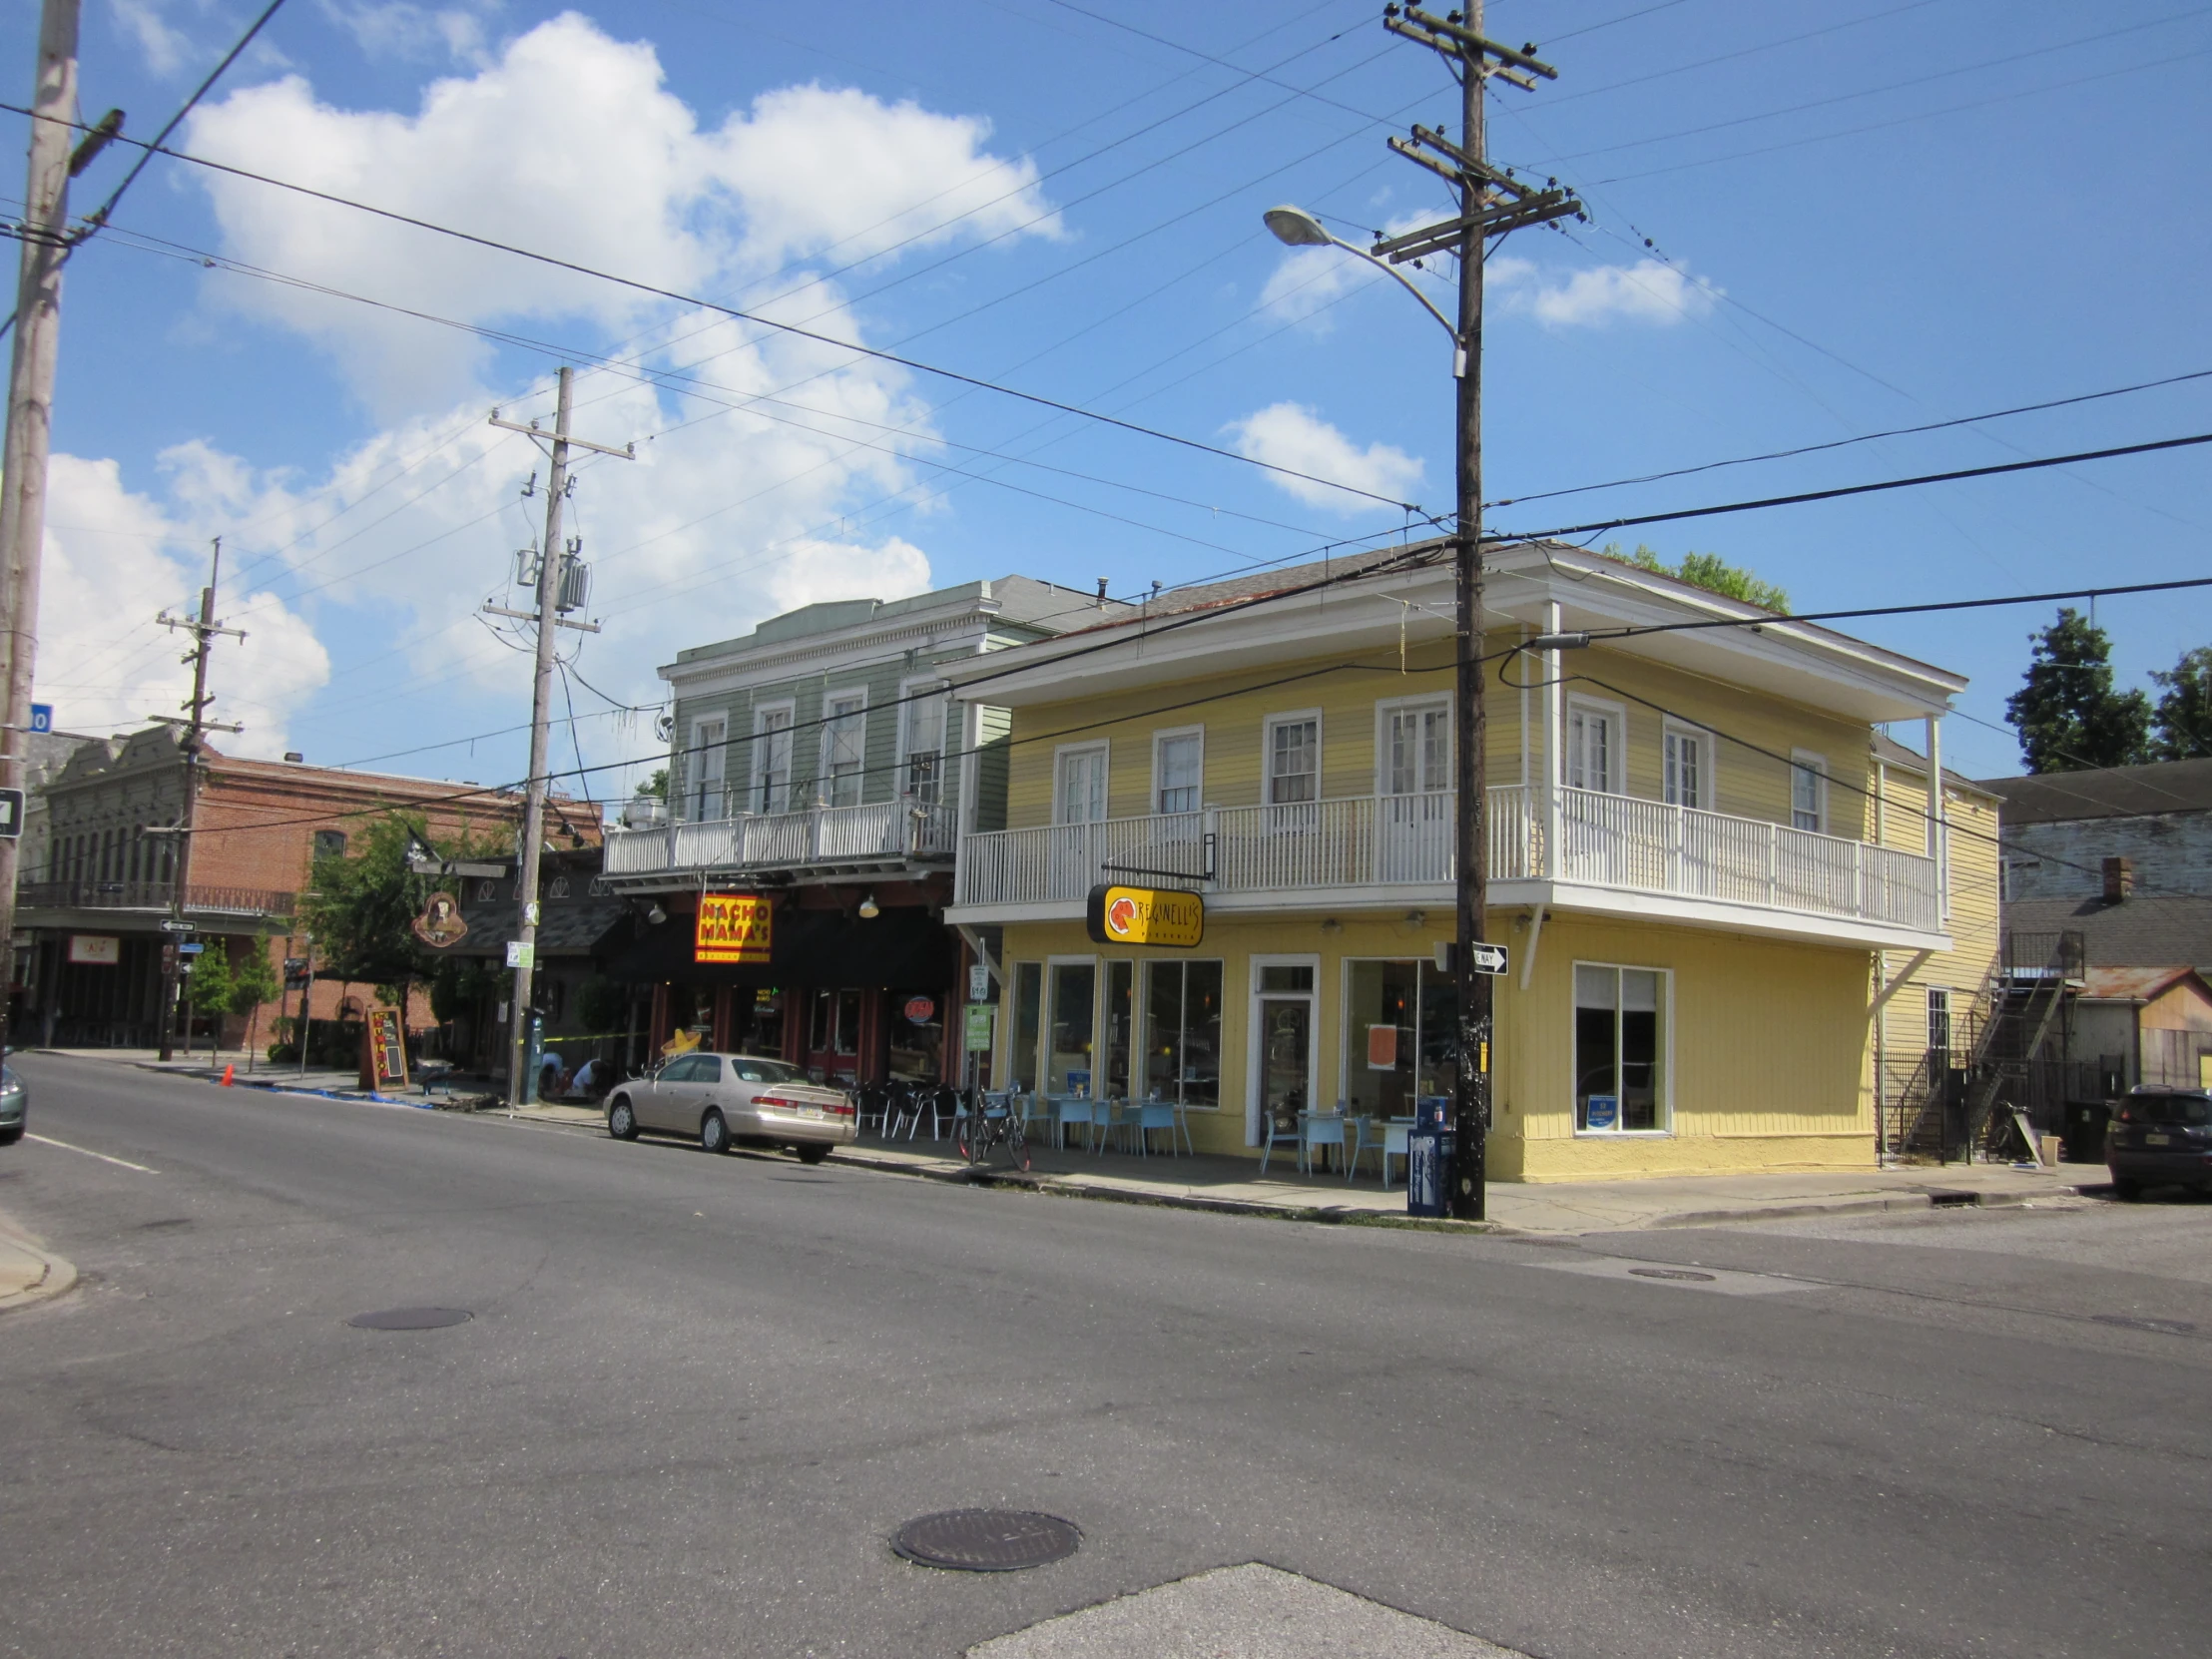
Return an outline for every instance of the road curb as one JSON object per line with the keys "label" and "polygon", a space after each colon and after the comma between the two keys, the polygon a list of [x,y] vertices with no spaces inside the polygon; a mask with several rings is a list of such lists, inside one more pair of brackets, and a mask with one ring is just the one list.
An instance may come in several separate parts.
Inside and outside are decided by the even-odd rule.
{"label": "road curb", "polygon": [[72,1290],[79,1282],[79,1273],[74,1264],[45,1250],[18,1234],[0,1232],[0,1238],[38,1259],[42,1266],[41,1278],[21,1290],[0,1296],[0,1315],[57,1299]]}

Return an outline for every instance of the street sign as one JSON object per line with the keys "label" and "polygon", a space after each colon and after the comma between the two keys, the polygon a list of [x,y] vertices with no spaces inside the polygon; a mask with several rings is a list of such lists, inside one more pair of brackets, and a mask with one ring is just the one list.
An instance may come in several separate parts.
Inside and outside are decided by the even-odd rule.
{"label": "street sign", "polygon": [[994,1005],[987,1003],[970,1003],[966,1009],[964,1032],[964,1048],[966,1052],[988,1052],[992,1048]]}
{"label": "street sign", "polygon": [[0,789],[0,838],[14,839],[19,838],[22,832],[26,801],[24,792],[16,789]]}
{"label": "street sign", "polygon": [[511,969],[526,966],[534,966],[534,945],[517,940],[508,940],[506,944],[505,966]]}
{"label": "street sign", "polygon": [[166,931],[182,933],[191,931],[194,924],[181,918],[163,918],[160,924],[161,928]]}
{"label": "street sign", "polygon": [[52,704],[32,703],[29,728],[32,734],[47,734],[53,732],[54,712]]}
{"label": "street sign", "polygon": [[1203,897],[1197,891],[1103,884],[1090,888],[1086,909],[1087,934],[1094,942],[1181,948],[1196,947],[1203,939],[1205,918]]}
{"label": "street sign", "polygon": [[193,940],[181,942],[177,947],[180,953],[188,955],[203,953],[207,947],[204,941]]}
{"label": "street sign", "polygon": [[968,971],[968,1001],[973,1002],[985,1002],[990,1000],[990,970],[981,963],[972,963]]}
{"label": "street sign", "polygon": [[1472,965],[1475,972],[1494,976],[1506,974],[1507,970],[1507,947],[1501,944],[1478,943],[1471,947]]}

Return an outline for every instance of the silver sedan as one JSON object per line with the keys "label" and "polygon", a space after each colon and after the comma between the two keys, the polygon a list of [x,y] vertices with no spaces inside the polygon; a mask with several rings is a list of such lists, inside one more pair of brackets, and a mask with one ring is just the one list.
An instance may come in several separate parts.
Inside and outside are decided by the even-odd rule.
{"label": "silver sedan", "polygon": [[841,1091],[812,1083],[801,1069],[783,1061],[751,1056],[696,1051],[673,1058],[651,1077],[623,1082],[609,1093],[606,1110],[610,1136],[632,1141],[642,1132],[696,1138],[705,1150],[720,1154],[741,1143],[788,1147],[806,1164],[820,1163],[834,1146],[856,1140],[856,1108]]}

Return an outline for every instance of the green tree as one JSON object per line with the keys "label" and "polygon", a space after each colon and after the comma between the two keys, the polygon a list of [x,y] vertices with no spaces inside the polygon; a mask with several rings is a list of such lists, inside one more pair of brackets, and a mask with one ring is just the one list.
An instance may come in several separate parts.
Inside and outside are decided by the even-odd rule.
{"label": "green tree", "polygon": [[398,1005],[405,986],[431,976],[445,957],[421,943],[412,929],[435,881],[408,869],[407,852],[410,839],[424,839],[441,857],[457,859],[500,855],[494,848],[465,836],[435,841],[396,813],[376,821],[353,837],[347,853],[314,860],[311,891],[301,896],[298,921],[316,940],[317,976],[376,986],[388,1004]]}
{"label": "green tree", "polygon": [[636,797],[657,800],[664,802],[668,800],[670,770],[663,766],[640,784],[635,792]]}
{"label": "green tree", "polygon": [[2212,759],[2212,647],[2198,647],[2183,654],[2172,671],[2151,671],[2151,678],[2162,690],[2152,717],[2156,732],[2156,750],[2159,760]]}
{"label": "green tree", "polygon": [[2063,607],[2052,625],[2030,636],[2031,659],[2022,688],[2006,702],[2007,719],[2017,732],[2023,760],[2031,774],[2140,764],[2151,758],[2149,741],[2150,705],[2142,691],[2119,692],[2114,688],[2107,634],[2070,607]]}
{"label": "green tree", "polygon": [[250,1021],[245,1047],[251,1053],[257,1042],[258,1013],[261,1006],[276,1000],[281,994],[281,982],[270,960],[269,941],[257,935],[249,941],[249,948],[239,961],[228,966],[231,989],[227,1011],[235,1015],[247,1015]]}
{"label": "green tree", "polygon": [[1733,566],[1717,554],[1686,552],[1678,565],[1669,566],[1656,551],[1640,543],[1631,555],[1622,555],[1616,542],[1601,549],[1603,555],[1760,608],[1783,613],[1790,609],[1787,590],[1758,578],[1746,568]]}
{"label": "green tree", "polygon": [[206,949],[190,958],[192,969],[185,977],[184,996],[195,1014],[220,1018],[231,1013],[234,984],[227,953],[228,941],[220,936],[203,939]]}

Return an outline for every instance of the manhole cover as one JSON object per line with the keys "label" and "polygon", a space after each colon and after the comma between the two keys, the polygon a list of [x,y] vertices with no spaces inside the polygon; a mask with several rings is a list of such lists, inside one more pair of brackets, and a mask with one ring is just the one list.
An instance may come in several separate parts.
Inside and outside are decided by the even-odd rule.
{"label": "manhole cover", "polygon": [[1716,1283],[1716,1275],[1708,1273],[1679,1269],[1647,1267],[1636,1267],[1628,1270],[1632,1276],[1666,1281]]}
{"label": "manhole cover", "polygon": [[397,1309],[358,1315],[347,1321],[350,1326],[362,1329],[388,1331],[409,1331],[434,1329],[454,1326],[468,1321],[473,1317],[469,1311],[447,1308],[423,1307]]}
{"label": "manhole cover", "polygon": [[2128,1329],[2169,1335],[2186,1336],[2195,1334],[2196,1326],[2188,1322],[2105,1314],[2090,1316],[2095,1322]]}
{"label": "manhole cover", "polygon": [[916,1563],[945,1569],[984,1572],[1021,1570],[1060,1560],[1076,1552],[1082,1537],[1077,1526],[1063,1518],[1037,1512],[969,1509],[935,1513],[909,1521],[892,1536],[892,1547],[901,1556]]}

